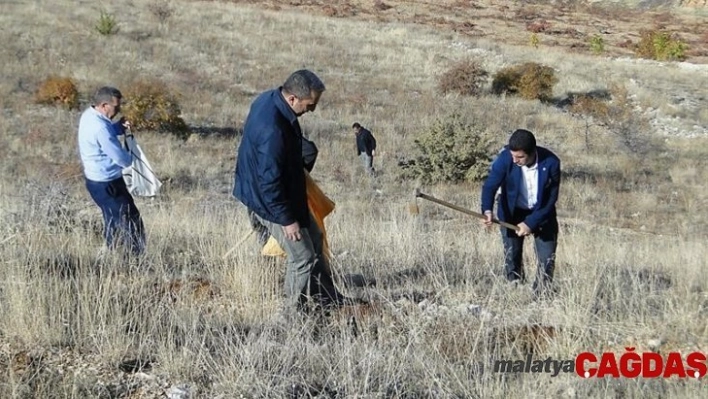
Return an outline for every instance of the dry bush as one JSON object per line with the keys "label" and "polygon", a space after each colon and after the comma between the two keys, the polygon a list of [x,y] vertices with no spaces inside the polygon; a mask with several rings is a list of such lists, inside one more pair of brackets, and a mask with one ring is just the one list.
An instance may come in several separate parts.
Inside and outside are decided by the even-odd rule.
{"label": "dry bush", "polygon": [[706,45],[708,45],[708,30],[707,30],[701,34],[699,41],[699,43]]}
{"label": "dry bush", "polygon": [[515,10],[514,17],[516,19],[529,21],[530,20],[538,19],[542,17],[542,13],[538,10],[533,7],[521,7]]}
{"label": "dry bush", "polygon": [[375,0],[373,6],[374,9],[380,11],[385,11],[389,9],[394,8],[380,0]]}
{"label": "dry bush", "polygon": [[171,93],[164,83],[154,80],[139,80],[128,86],[124,94],[126,102],[122,111],[127,120],[131,121],[135,129],[156,131],[170,133],[184,139],[189,135],[188,127],[181,117],[181,110],[175,94]]}
{"label": "dry bush", "polygon": [[490,150],[492,143],[492,138],[479,124],[465,121],[459,114],[453,114],[448,117],[436,120],[433,125],[418,134],[418,138],[414,141],[418,154],[411,160],[403,160],[398,164],[404,170],[403,177],[420,179],[424,183],[475,181],[483,180],[487,174],[490,163]]}
{"label": "dry bush", "polygon": [[550,29],[551,25],[548,21],[544,20],[540,20],[542,21],[538,21],[530,23],[526,25],[526,30],[529,31],[533,33],[539,33],[544,32]]}
{"label": "dry bush", "polygon": [[470,59],[461,61],[454,65],[441,76],[438,86],[439,91],[445,94],[451,92],[457,92],[463,95],[476,95],[480,94],[481,88],[488,76],[488,72],[484,70],[478,62]]}
{"label": "dry bush", "polygon": [[592,3],[589,4],[582,2],[584,4],[581,7],[584,11],[596,17],[601,20],[606,20],[633,21],[637,20],[639,11],[633,9],[624,4],[612,4],[602,3],[604,4]]}
{"label": "dry bush", "polygon": [[528,99],[537,99],[546,100],[551,98],[553,91],[553,87],[558,81],[554,71],[551,67],[546,66],[536,63],[531,62],[502,69],[495,74],[492,86],[493,93],[498,94],[506,93],[513,94],[517,94],[523,98]]}
{"label": "dry bush", "polygon": [[169,0],[158,0],[148,5],[148,8],[151,14],[161,23],[167,22],[174,13],[174,8],[170,4]]}
{"label": "dry bush", "polygon": [[676,21],[676,17],[670,13],[668,12],[660,12],[662,13],[655,14],[653,18],[654,22],[654,23],[664,25],[670,24],[674,24]]}
{"label": "dry bush", "polygon": [[342,18],[350,17],[356,13],[356,10],[351,6],[346,4],[344,5],[323,5],[322,10],[323,14],[329,17],[333,17]]}
{"label": "dry bush", "polygon": [[621,48],[631,48],[633,47],[633,43],[631,39],[628,38],[618,43],[617,46]]}
{"label": "dry bush", "polygon": [[663,61],[681,61],[686,59],[686,53],[689,47],[677,36],[669,32],[657,29],[645,30],[641,31],[641,38],[634,51],[639,57]]}
{"label": "dry bush", "polygon": [[60,106],[69,109],[73,109],[78,108],[79,102],[79,93],[76,85],[72,79],[67,77],[52,75],[40,84],[39,88],[36,94],[36,103]]}

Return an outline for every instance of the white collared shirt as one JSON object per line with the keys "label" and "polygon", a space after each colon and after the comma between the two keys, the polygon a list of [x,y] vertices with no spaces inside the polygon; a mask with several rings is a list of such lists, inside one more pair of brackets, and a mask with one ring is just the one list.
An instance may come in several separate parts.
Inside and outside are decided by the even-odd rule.
{"label": "white collared shirt", "polygon": [[533,209],[537,202],[538,190],[538,162],[536,161],[532,166],[522,166],[522,181],[520,187],[519,195],[516,202],[516,207],[524,209]]}

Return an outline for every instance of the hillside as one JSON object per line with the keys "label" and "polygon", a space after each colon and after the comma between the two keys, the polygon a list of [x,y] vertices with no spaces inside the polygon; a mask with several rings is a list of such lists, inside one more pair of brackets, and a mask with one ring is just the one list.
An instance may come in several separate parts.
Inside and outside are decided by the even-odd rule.
{"label": "hillside", "polygon": [[447,0],[431,1],[369,0],[351,0],[332,2],[316,0],[296,0],[278,1],[238,0],[233,2],[240,4],[252,4],[269,10],[293,10],[339,18],[381,22],[401,22],[427,25],[437,29],[453,31],[472,38],[483,38],[491,41],[519,45],[529,45],[530,34],[536,32],[542,47],[559,47],[574,53],[590,53],[590,37],[598,34],[606,42],[606,54],[616,56],[633,55],[632,47],[640,40],[642,30],[661,28],[678,34],[689,46],[688,54],[692,63],[708,63],[708,34],[705,29],[705,21],[708,16],[708,4],[703,0],[673,1],[669,0],[651,1],[508,1],[502,0],[474,1]]}
{"label": "hillside", "polygon": [[[497,360],[573,360],[581,353],[672,352],[704,354],[708,343],[707,202],[708,72],[703,8],[668,8],[668,2],[642,2],[642,9],[609,8],[572,2],[430,1],[247,1],[135,0],[120,2],[39,0],[2,2],[0,6],[0,294],[0,398],[124,398],[128,399],[263,398],[705,398],[705,378],[583,378],[575,373],[501,373],[493,370]],[[305,66],[317,72],[328,86],[316,111],[300,118],[303,131],[320,149],[312,177],[337,206],[326,222],[335,275],[346,294],[370,300],[374,306],[344,309],[328,319],[306,318],[292,322],[277,317],[283,301],[284,260],[262,257],[243,207],[231,195],[236,152],[244,119],[256,94],[279,85],[294,70]],[[412,196],[415,188],[468,209],[479,210],[481,181],[423,183],[403,173],[402,161],[420,155],[419,140],[456,117],[464,123],[463,138],[474,132],[490,142],[482,154],[494,155],[515,128],[527,128],[562,160],[562,182],[558,204],[560,233],[555,280],[560,293],[550,300],[534,300],[530,287],[536,273],[534,245],[524,243],[527,283],[515,286],[504,280],[500,231],[483,229],[476,219]],[[135,136],[164,185],[156,198],[135,198],[148,230],[148,252],[127,262],[119,253],[102,253],[102,216],[88,195],[78,158],[76,137],[79,117],[97,86],[115,85],[126,93],[144,84],[175,97],[186,131],[134,128]],[[506,68],[533,62],[546,65],[557,79],[543,100],[493,90],[493,77]],[[637,59],[626,41],[637,42],[642,28],[663,25],[691,45],[685,62]],[[370,128],[378,140],[377,179],[366,180],[354,150],[353,121]],[[487,73],[474,96],[441,90],[443,76],[470,61]],[[79,104],[74,108],[38,101],[39,90],[50,77],[63,77],[75,84]],[[598,93],[600,100],[597,119],[571,106]],[[361,287],[345,285],[346,275],[361,275],[377,284]],[[603,52],[592,52],[588,41],[598,33],[608,42]],[[444,147],[433,141],[428,151],[465,152],[465,146]],[[530,29],[538,31],[534,47]]]}

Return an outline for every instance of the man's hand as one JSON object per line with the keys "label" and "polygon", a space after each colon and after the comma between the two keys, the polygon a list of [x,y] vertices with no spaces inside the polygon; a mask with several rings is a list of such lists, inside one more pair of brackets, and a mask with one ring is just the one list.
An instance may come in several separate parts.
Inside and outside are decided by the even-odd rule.
{"label": "man's hand", "polygon": [[485,214],[485,219],[484,219],[480,222],[488,229],[492,226],[493,222],[492,221],[493,218],[492,213],[491,211],[485,211],[484,216]]}
{"label": "man's hand", "polygon": [[375,156],[375,150],[373,150],[372,149],[371,154],[372,157]]}
{"label": "man's hand", "polygon": [[522,222],[517,225],[519,228],[520,229],[516,232],[517,236],[521,237],[530,235],[532,233],[530,228],[523,222]]}
{"label": "man's hand", "polygon": [[121,118],[119,121],[120,124],[125,130],[128,134],[132,134],[131,128],[132,126],[131,122],[126,120],[124,117],[121,117]]}
{"label": "man's hand", "polygon": [[282,227],[284,232],[287,239],[293,241],[300,241],[302,237],[300,231],[300,227],[297,221],[291,224],[286,226]]}

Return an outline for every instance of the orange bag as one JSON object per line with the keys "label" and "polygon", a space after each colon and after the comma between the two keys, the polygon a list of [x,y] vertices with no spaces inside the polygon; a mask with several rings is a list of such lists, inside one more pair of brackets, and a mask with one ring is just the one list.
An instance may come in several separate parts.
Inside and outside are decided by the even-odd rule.
{"label": "orange bag", "polygon": [[[329,215],[335,208],[335,203],[325,195],[319,187],[305,170],[307,200],[309,209],[322,234],[323,240],[323,254],[329,262],[330,255],[324,222],[325,217]],[[287,255],[274,238],[271,236],[267,242],[263,247],[261,253],[263,256],[284,257]]]}

